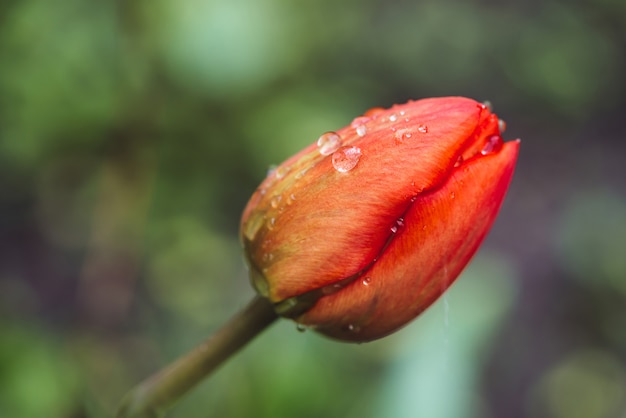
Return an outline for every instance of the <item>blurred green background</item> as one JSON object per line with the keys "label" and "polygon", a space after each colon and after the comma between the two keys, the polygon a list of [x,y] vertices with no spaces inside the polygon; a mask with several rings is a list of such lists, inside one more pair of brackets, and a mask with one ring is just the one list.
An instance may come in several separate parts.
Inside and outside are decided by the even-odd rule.
{"label": "blurred green background", "polygon": [[198,343],[248,302],[252,295],[237,239],[240,212],[267,170],[329,130],[341,128],[367,109],[429,96],[462,95],[492,102],[498,115],[509,123],[506,138],[523,138],[518,168],[502,212],[478,256],[447,295],[407,328],[381,341],[359,345],[335,343],[311,332],[298,333],[293,323],[281,320],[183,400],[170,417],[392,417],[465,418],[528,417],[581,418],[626,418],[626,76],[626,2],[620,0],[478,1],[447,0],[405,1],[174,0],[131,1],[0,1],[0,417],[109,417],[122,395],[134,384]]}

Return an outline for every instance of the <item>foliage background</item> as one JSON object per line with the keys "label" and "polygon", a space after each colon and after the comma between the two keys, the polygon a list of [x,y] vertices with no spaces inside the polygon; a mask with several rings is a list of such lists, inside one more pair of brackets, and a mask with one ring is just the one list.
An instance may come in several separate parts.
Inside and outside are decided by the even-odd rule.
{"label": "foliage background", "polygon": [[518,170],[500,216],[478,256],[446,296],[403,331],[381,341],[360,345],[338,344],[310,332],[298,333],[293,322],[280,321],[199,387],[172,412],[171,417],[535,417],[626,418],[626,128],[622,117],[626,112],[626,2],[619,0],[480,1],[441,0],[409,1],[168,0],[134,1],[0,1],[0,415],[6,417],[108,417],[126,389],[205,338],[252,297],[237,240],[238,219],[247,199],[272,164],[278,163],[328,130],[339,128],[367,109],[427,96],[462,95],[493,102],[496,112],[508,122],[507,138],[523,138]]}

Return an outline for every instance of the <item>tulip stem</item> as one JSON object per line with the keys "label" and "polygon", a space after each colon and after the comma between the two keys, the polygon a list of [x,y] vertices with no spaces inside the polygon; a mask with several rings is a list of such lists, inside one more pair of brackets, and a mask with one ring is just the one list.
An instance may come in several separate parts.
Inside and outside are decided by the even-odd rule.
{"label": "tulip stem", "polygon": [[277,319],[276,313],[268,300],[257,295],[245,309],[235,316],[214,334],[198,346],[171,364],[139,384],[126,395],[121,404],[117,414],[117,418],[149,418],[162,417],[168,409],[184,394],[212,372],[221,364]]}

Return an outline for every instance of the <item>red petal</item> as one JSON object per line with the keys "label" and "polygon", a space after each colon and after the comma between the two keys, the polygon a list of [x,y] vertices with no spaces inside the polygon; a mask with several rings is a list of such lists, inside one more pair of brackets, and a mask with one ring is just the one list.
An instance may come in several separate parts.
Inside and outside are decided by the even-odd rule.
{"label": "red petal", "polygon": [[409,207],[411,199],[445,183],[453,171],[455,161],[484,136],[485,123],[496,133],[491,115],[487,109],[470,99],[454,97],[419,100],[374,113],[369,121],[361,117],[357,123],[365,125],[365,136],[360,136],[356,128],[351,126],[338,131],[344,144],[358,147],[362,151],[357,166],[344,174],[333,168],[331,156],[320,156],[314,144],[288,160],[278,168],[282,177],[270,176],[251,199],[243,216],[244,243],[253,268],[261,273],[267,282],[269,299],[276,302],[329,285],[362,271],[379,255],[389,236],[389,228]]}
{"label": "red petal", "polygon": [[496,216],[512,176],[519,146],[519,141],[505,143],[501,152],[474,160],[456,169],[445,185],[430,193],[423,194],[412,206],[404,217],[405,226],[391,242],[377,262],[357,280],[337,293],[321,298],[316,305],[298,319],[301,323],[315,325],[318,331],[342,340],[366,341],[382,337],[394,331],[414,318],[440,296],[458,275],[476,251],[489,229]]}

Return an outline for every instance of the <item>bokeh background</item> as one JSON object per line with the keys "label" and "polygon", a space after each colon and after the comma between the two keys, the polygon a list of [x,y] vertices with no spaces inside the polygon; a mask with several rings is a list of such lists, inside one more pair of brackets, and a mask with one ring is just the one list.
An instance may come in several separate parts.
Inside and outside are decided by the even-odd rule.
{"label": "bokeh background", "polygon": [[506,138],[523,138],[518,169],[497,222],[477,257],[449,292],[414,323],[385,340],[358,345],[336,343],[310,332],[299,333],[291,321],[279,321],[195,390],[171,412],[170,417],[231,417],[626,418],[626,2],[620,0],[479,1],[443,0],[406,1],[172,0],[131,1],[24,0],[0,2],[0,417],[109,417],[127,389],[199,342],[245,305],[252,295],[237,238],[239,217],[247,199],[269,169],[328,130],[338,129],[369,108],[430,96],[462,95],[492,102],[498,115],[509,123]]}

